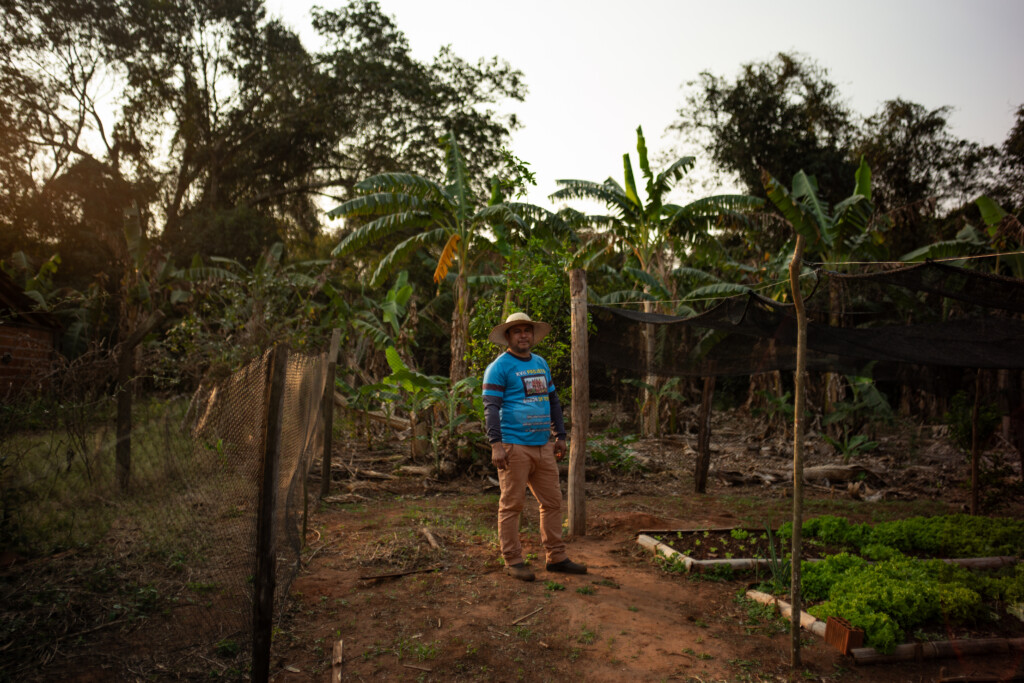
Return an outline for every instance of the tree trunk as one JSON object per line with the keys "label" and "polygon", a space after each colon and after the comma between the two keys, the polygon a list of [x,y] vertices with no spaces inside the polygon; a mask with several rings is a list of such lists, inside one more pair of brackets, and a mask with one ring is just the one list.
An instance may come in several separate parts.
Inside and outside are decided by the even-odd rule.
{"label": "tree trunk", "polygon": [[[655,355],[655,340],[654,325],[647,323],[643,327],[644,341],[644,362],[645,374],[643,381],[653,389],[642,388],[642,397],[641,432],[644,437],[654,437],[657,432],[658,408],[655,394],[659,378],[650,371],[653,364]],[[644,301],[644,313],[655,313],[655,303],[650,301]]]}
{"label": "tree trunk", "polygon": [[571,430],[568,483],[568,531],[571,536],[577,537],[586,535],[585,488],[585,470],[590,414],[589,368],[586,285],[586,271],[579,269],[570,270],[572,395],[571,412]]}
{"label": "tree trunk", "polygon": [[794,397],[793,494],[791,584],[791,598],[793,613],[791,628],[791,666],[797,668],[801,666],[799,615],[802,609],[801,581],[803,492],[803,441],[805,429],[804,415],[807,336],[807,319],[799,281],[804,243],[803,235],[797,235],[794,255],[788,270],[797,325],[797,344]]}
{"label": "tree trunk", "polygon": [[452,323],[450,377],[450,381],[452,385],[459,381],[467,376],[467,361],[469,325],[468,314],[468,289],[466,275],[460,264],[460,269],[455,282],[455,302]]}

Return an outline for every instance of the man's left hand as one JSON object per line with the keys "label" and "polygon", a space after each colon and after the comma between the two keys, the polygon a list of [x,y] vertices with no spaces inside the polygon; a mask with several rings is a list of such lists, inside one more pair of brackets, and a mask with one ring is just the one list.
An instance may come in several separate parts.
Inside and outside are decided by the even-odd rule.
{"label": "man's left hand", "polygon": [[566,441],[563,439],[556,439],[554,446],[554,452],[556,460],[561,460],[565,455],[567,450]]}

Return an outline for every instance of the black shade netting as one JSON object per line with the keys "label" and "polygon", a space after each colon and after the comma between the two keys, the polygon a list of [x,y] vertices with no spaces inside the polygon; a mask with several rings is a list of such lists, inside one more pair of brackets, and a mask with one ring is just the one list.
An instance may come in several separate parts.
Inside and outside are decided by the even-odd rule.
{"label": "black shade netting", "polygon": [[[1024,369],[1024,281],[933,263],[927,263],[868,275],[847,275],[821,270],[815,272],[816,284],[805,300],[808,317],[807,369],[896,380],[914,385],[913,376],[942,368]],[[590,361],[642,375],[671,376],[739,376],[796,368],[796,319],[794,307],[754,293],[724,299],[700,315],[686,318],[590,305],[595,332],[590,339]],[[653,353],[648,362],[645,351],[645,327],[653,337]]]}

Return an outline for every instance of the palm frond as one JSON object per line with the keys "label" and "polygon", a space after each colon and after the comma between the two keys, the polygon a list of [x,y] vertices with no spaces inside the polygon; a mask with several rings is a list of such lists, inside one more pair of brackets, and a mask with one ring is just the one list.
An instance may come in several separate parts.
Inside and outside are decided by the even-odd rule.
{"label": "palm frond", "polygon": [[816,224],[821,238],[830,247],[834,242],[833,222],[830,218],[828,205],[819,197],[815,181],[801,170],[794,175],[792,196],[804,207],[805,212],[810,214]]}
{"label": "palm frond", "polygon": [[446,180],[450,193],[455,199],[455,210],[460,222],[466,221],[471,211],[470,200],[469,175],[465,161],[454,134],[450,132],[441,139],[445,149],[445,159],[447,170]]}
{"label": "palm frond", "polygon": [[670,294],[661,282],[651,274],[638,268],[626,267],[622,271],[639,283],[646,287],[646,291],[657,300],[665,300],[669,298]]}
{"label": "palm frond", "polygon": [[650,196],[663,196],[669,192],[675,184],[691,170],[695,164],[696,158],[692,156],[685,156],[676,160],[666,169],[657,175],[653,182],[649,191]]}
{"label": "palm frond", "polygon": [[[619,208],[624,210],[628,205],[625,191],[610,179],[603,184],[590,181],[571,179],[560,179],[555,182],[561,188],[549,196],[550,201],[579,199],[599,201],[607,206]],[[613,182],[615,186],[609,187],[609,181]]]}
{"label": "palm frond", "polygon": [[819,238],[812,219],[806,215],[803,208],[795,202],[787,189],[766,171],[762,171],[762,182],[768,197],[798,234],[802,234],[813,243]]}
{"label": "palm frond", "polygon": [[1005,221],[1010,223],[1010,227],[1020,227],[1020,222],[1011,214],[1006,211],[995,201],[986,195],[982,195],[976,199],[974,203],[978,207],[990,238],[995,238]]}
{"label": "palm frond", "polygon": [[857,234],[864,233],[867,229],[874,211],[873,205],[866,196],[857,194],[843,200],[836,205],[834,221],[837,227],[844,228],[848,226],[855,228]]}
{"label": "palm frond", "polygon": [[590,290],[590,293],[593,303],[601,305],[616,305],[626,303],[631,303],[641,301],[655,301],[654,297],[639,290],[631,289],[629,290],[618,290],[602,295],[600,295]]}
{"label": "palm frond", "polygon": [[366,194],[381,192],[390,192],[408,194],[423,198],[440,199],[447,196],[442,187],[437,183],[417,174],[398,172],[378,174],[365,179],[355,185],[355,189],[361,193]]}
{"label": "palm frond", "polygon": [[870,203],[872,200],[872,173],[870,167],[862,154],[857,171],[855,173],[855,182],[854,195],[860,195],[866,198]]}
{"label": "palm frond", "polygon": [[696,233],[706,232],[712,227],[740,224],[749,225],[749,214],[763,207],[764,199],[746,195],[715,195],[696,200],[683,206],[669,205],[664,208],[669,216],[668,228],[672,233],[682,236],[686,236]]}
{"label": "palm frond", "polygon": [[509,205],[503,204],[497,204],[484,207],[473,216],[473,222],[480,221],[490,224],[499,223],[512,224],[521,230],[524,234],[528,232],[528,228],[521,218]]}
{"label": "palm frond", "polygon": [[383,238],[395,231],[411,228],[424,228],[434,224],[434,219],[430,214],[419,211],[395,212],[394,213],[383,216],[353,231],[332,250],[331,255],[335,257],[345,255]]}
{"label": "palm frond", "polygon": [[354,318],[351,322],[352,326],[370,340],[376,348],[381,348],[393,343],[389,335],[383,330],[374,324],[360,318]]}
{"label": "palm frond", "polygon": [[712,273],[695,268],[685,266],[681,266],[672,271],[672,276],[677,278],[716,283],[721,282],[720,278]]}
{"label": "palm frond", "polygon": [[448,233],[443,227],[417,234],[405,240],[399,244],[381,260],[370,280],[371,286],[377,286],[383,283],[385,279],[399,263],[403,261],[411,254],[421,248],[438,243],[447,238]]}
{"label": "palm frond", "polygon": [[376,192],[371,194],[359,196],[340,205],[326,213],[329,218],[362,216],[424,209],[429,203],[422,197],[402,192]]}
{"label": "palm frond", "polygon": [[630,159],[628,153],[623,155],[624,184],[625,188],[625,196],[634,207],[638,208],[642,208],[643,204],[639,197],[632,168]]}
{"label": "palm frond", "polygon": [[693,300],[717,298],[725,298],[749,293],[752,290],[746,286],[734,283],[717,283],[693,289],[685,298],[689,300]]}
{"label": "palm frond", "polygon": [[467,283],[473,286],[491,287],[504,285],[506,282],[506,278],[504,274],[481,274],[467,277]]}
{"label": "palm frond", "polygon": [[184,269],[180,269],[174,272],[175,277],[194,282],[209,280],[216,281],[238,281],[240,278],[229,270],[210,266],[193,266]]}
{"label": "palm frond", "polygon": [[901,262],[917,262],[932,259],[948,259],[968,256],[979,253],[982,249],[970,242],[958,240],[949,240],[934,243],[910,252],[900,257]]}

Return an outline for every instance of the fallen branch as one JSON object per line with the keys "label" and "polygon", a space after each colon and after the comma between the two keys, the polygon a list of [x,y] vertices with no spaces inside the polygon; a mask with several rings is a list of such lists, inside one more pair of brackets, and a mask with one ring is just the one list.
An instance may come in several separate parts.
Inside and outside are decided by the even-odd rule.
{"label": "fallen branch", "polygon": [[409,664],[404,664],[403,662],[402,666],[408,668],[417,670],[425,672],[432,672],[432,669],[415,665]]}
{"label": "fallen branch", "polygon": [[541,607],[529,613],[514,620],[512,623],[513,626],[536,614],[544,609],[544,607]]}
{"label": "fallen branch", "polygon": [[438,550],[441,548],[432,533],[425,526],[419,530],[426,538],[429,543],[433,549]]}
{"label": "fallen branch", "polygon": [[424,573],[442,570],[442,568],[439,564],[431,567],[415,569],[398,572],[377,575],[359,576],[359,580],[372,580],[388,578],[395,578],[417,573]]}

